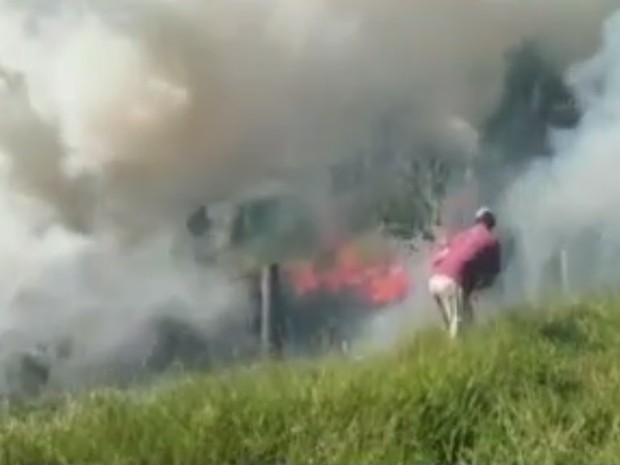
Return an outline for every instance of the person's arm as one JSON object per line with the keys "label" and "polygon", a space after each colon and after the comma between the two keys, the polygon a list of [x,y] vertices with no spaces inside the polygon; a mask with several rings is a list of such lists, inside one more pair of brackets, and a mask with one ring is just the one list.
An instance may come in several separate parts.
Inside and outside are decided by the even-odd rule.
{"label": "person's arm", "polygon": [[501,273],[502,255],[501,246],[499,242],[496,242],[493,247],[491,251],[490,258],[490,273],[493,274],[493,280]]}
{"label": "person's arm", "polygon": [[435,245],[439,250],[434,256],[432,261],[434,265],[442,261],[448,253],[451,248],[455,246],[462,236],[462,233],[458,233],[452,236],[445,236],[441,239],[435,242]]}
{"label": "person's arm", "polygon": [[493,286],[498,275],[494,274],[486,274],[481,276],[476,284],[475,288],[478,290],[482,290],[487,289]]}
{"label": "person's arm", "polygon": [[442,246],[441,250],[434,254],[432,258],[432,262],[433,266],[435,266],[439,264],[444,259],[448,252],[448,247],[446,246]]}
{"label": "person's arm", "polygon": [[492,248],[489,249],[484,261],[483,268],[475,287],[480,290],[486,289],[492,287],[494,284],[501,271],[501,250],[499,244],[495,244]]}

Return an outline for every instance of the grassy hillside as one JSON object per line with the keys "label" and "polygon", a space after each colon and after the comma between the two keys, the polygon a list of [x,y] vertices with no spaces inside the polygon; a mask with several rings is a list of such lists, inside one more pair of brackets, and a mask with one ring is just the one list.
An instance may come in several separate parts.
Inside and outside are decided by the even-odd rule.
{"label": "grassy hillside", "polygon": [[603,296],[588,303],[575,303],[552,309],[521,312],[496,323],[470,331],[461,341],[447,341],[440,332],[430,332],[390,353],[356,363],[336,359],[306,366],[263,366],[213,376],[171,380],[148,392],[125,393],[108,391],[24,410],[4,411],[0,429],[1,464],[203,464],[336,463],[340,464],[459,463],[568,463],[575,464],[616,463],[620,455],[620,301]]}

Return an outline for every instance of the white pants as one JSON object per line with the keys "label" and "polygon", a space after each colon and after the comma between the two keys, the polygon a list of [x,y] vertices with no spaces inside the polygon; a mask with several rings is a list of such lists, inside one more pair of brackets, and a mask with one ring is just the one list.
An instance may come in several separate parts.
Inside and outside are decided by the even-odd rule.
{"label": "white pants", "polygon": [[462,287],[450,277],[439,275],[434,275],[428,280],[429,291],[435,300],[440,311],[446,327],[451,337],[456,337],[461,321],[471,322],[473,318],[473,314],[469,299],[466,300]]}

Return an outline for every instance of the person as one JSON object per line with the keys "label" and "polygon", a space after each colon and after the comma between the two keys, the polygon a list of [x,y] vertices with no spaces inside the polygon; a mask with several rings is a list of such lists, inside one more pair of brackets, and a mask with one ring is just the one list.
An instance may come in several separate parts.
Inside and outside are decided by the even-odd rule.
{"label": "person", "polygon": [[441,313],[445,325],[451,337],[456,337],[461,322],[468,324],[473,322],[472,294],[492,286],[501,269],[501,249],[499,241],[494,232],[496,224],[496,218],[493,212],[487,207],[482,207],[476,212],[474,225],[439,244],[437,249],[432,258],[431,273],[428,284],[430,293],[434,299]]}

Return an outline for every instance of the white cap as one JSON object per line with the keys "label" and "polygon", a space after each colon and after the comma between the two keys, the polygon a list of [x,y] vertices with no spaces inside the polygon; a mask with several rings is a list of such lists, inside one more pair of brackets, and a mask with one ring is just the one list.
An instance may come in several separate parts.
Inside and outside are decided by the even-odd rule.
{"label": "white cap", "polygon": [[483,206],[478,209],[475,215],[475,219],[478,220],[487,215],[493,215],[493,213],[491,209],[485,206]]}

